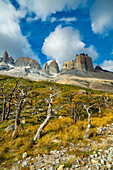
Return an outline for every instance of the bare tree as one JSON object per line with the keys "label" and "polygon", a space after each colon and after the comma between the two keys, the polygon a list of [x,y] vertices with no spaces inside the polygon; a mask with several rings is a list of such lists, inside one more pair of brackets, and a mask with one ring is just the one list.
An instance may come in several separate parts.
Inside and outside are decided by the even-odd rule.
{"label": "bare tree", "polygon": [[6,117],[7,120],[9,116],[11,111],[11,102],[14,94],[18,86],[18,80],[16,80],[16,84],[14,88],[12,89],[10,94],[8,98],[9,98],[8,101],[8,109]]}
{"label": "bare tree", "polygon": [[92,114],[92,111],[89,111],[90,108],[94,106],[94,104],[88,107],[85,105],[83,105],[83,106],[86,111],[88,115],[88,126],[86,130],[85,135],[86,139],[88,139],[88,135],[91,125],[91,119],[90,118]]}
{"label": "bare tree", "polygon": [[107,93],[106,92],[106,97],[104,97],[105,106],[108,107],[108,106],[107,102],[109,98],[108,97]]}
{"label": "bare tree", "polygon": [[[43,123],[41,124],[33,140],[34,142],[39,139],[40,139],[41,135],[41,134],[43,130],[47,125],[52,117],[51,115],[53,110],[54,111],[56,109],[52,110],[52,107],[53,97],[57,95],[58,93],[52,95],[51,93],[49,99],[45,99],[47,103],[49,103],[47,112],[47,116]],[[59,109],[63,107],[61,105],[61,107]],[[58,111],[58,108],[57,109]]]}
{"label": "bare tree", "polygon": [[23,108],[23,105],[26,101],[26,97],[31,93],[28,93],[24,94],[23,90],[18,90],[20,91],[20,95],[18,96],[18,100],[16,106],[16,114],[15,123],[15,127],[12,137],[15,138],[17,137],[18,133],[18,131],[20,123],[20,115]]}

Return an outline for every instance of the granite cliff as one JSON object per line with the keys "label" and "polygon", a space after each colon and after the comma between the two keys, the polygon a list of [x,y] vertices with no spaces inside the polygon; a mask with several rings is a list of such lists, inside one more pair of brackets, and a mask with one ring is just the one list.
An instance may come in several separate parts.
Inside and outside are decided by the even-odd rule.
{"label": "granite cliff", "polygon": [[90,58],[86,53],[86,55],[83,53],[84,54],[76,55],[76,59],[74,60],[69,61],[64,63],[63,65],[62,72],[67,70],[76,69],[80,70],[81,71],[86,71],[84,72],[89,71],[94,71],[92,60],[91,56]]}

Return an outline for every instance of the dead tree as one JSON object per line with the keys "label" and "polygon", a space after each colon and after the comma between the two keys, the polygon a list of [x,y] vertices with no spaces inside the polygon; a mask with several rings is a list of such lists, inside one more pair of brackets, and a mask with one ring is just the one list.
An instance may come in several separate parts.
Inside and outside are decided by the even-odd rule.
{"label": "dead tree", "polygon": [[94,106],[94,104],[88,107],[85,105],[83,105],[83,106],[86,111],[88,115],[88,124],[85,134],[86,139],[88,139],[88,135],[91,125],[91,119],[90,118],[92,114],[92,111],[89,111],[90,108]]}
{"label": "dead tree", "polygon": [[104,97],[105,106],[108,107],[108,106],[107,102],[109,98],[108,97],[107,93],[106,92],[106,97]]}
{"label": "dead tree", "polygon": [[11,90],[11,94],[9,95],[8,104],[8,109],[6,117],[7,120],[9,116],[11,111],[11,102],[14,94],[18,86],[18,81],[16,79],[16,84],[14,88]]}
{"label": "dead tree", "polygon": [[[18,82],[16,79],[16,84],[14,88],[11,90],[9,91],[12,93],[9,93],[6,89],[6,87],[5,87],[8,82],[3,85],[2,85],[1,89],[2,95],[2,99],[1,99],[3,107],[2,111],[3,109],[2,114],[2,120],[4,120],[8,119],[11,109],[11,102],[15,91],[17,88]],[[8,105],[8,108],[5,106]]]}
{"label": "dead tree", "polygon": [[3,107],[2,116],[2,120],[5,120],[6,111],[6,107],[7,99],[6,95],[4,91],[5,85],[3,85],[3,87],[1,89],[2,93]]}
{"label": "dead tree", "polygon": [[[49,99],[45,99],[48,104],[49,102],[47,113],[47,117],[44,121],[40,126],[33,140],[34,142],[39,139],[40,139],[41,135],[41,134],[43,130],[47,125],[52,117],[51,115],[53,110],[52,111],[52,107],[53,97],[57,95],[59,93],[57,93],[53,95],[51,93]],[[60,108],[62,108],[61,106]]]}
{"label": "dead tree", "polygon": [[20,89],[20,94],[18,98],[19,98],[17,103],[16,106],[16,114],[15,123],[15,127],[12,137],[15,138],[17,137],[18,133],[18,131],[20,123],[20,115],[23,108],[23,105],[26,101],[26,97],[31,93],[28,93],[24,94],[22,89],[21,91]]}

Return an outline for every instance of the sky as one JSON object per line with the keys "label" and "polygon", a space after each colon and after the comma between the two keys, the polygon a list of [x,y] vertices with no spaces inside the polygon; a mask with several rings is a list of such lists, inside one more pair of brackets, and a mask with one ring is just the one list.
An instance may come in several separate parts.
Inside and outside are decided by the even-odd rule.
{"label": "sky", "polygon": [[16,60],[20,57],[29,57],[34,59],[38,61],[43,68],[44,63],[49,62],[52,60],[56,60],[58,62],[60,69],[61,69],[64,62],[75,59],[77,54],[83,53],[87,53],[91,58],[92,56],[94,66],[99,65],[104,69],[108,70],[113,71],[113,0],[0,0],[0,56],[2,57],[5,51]]}

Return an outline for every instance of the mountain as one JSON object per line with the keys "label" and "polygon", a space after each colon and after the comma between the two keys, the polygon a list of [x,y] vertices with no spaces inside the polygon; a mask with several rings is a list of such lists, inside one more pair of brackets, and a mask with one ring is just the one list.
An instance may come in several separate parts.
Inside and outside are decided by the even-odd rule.
{"label": "mountain", "polygon": [[54,59],[49,65],[46,63],[45,63],[43,68],[42,69],[42,70],[51,74],[55,74],[59,73],[59,68],[58,64]]}
{"label": "mountain", "polygon": [[32,59],[28,57],[21,57],[15,62],[15,66],[21,67],[25,67],[28,66],[33,69],[40,70],[41,68],[40,64],[35,60]]}
{"label": "mountain", "polygon": [[54,59],[50,64],[46,63],[44,65],[42,69],[40,65],[36,60],[34,60],[28,57],[21,57],[14,62],[14,60],[11,56],[10,58],[8,54],[5,50],[4,56],[0,58],[0,74],[3,74],[18,77],[22,77],[24,78],[38,81],[43,80],[51,81],[56,82],[62,84],[72,84],[72,85],[85,87],[93,89],[104,90],[109,91],[113,91],[113,73],[109,71],[105,70],[103,70],[100,66],[96,66],[94,70],[92,59],[92,58],[85,54],[76,55],[76,57],[74,60],[68,61],[64,63],[61,71],[59,71],[59,67],[57,62]]}
{"label": "mountain", "polygon": [[92,60],[91,56],[90,58],[86,53],[86,55],[83,53],[84,54],[76,55],[76,59],[74,60],[69,61],[64,63],[63,65],[62,72],[67,70],[76,69],[80,70],[81,71],[94,71]]}

